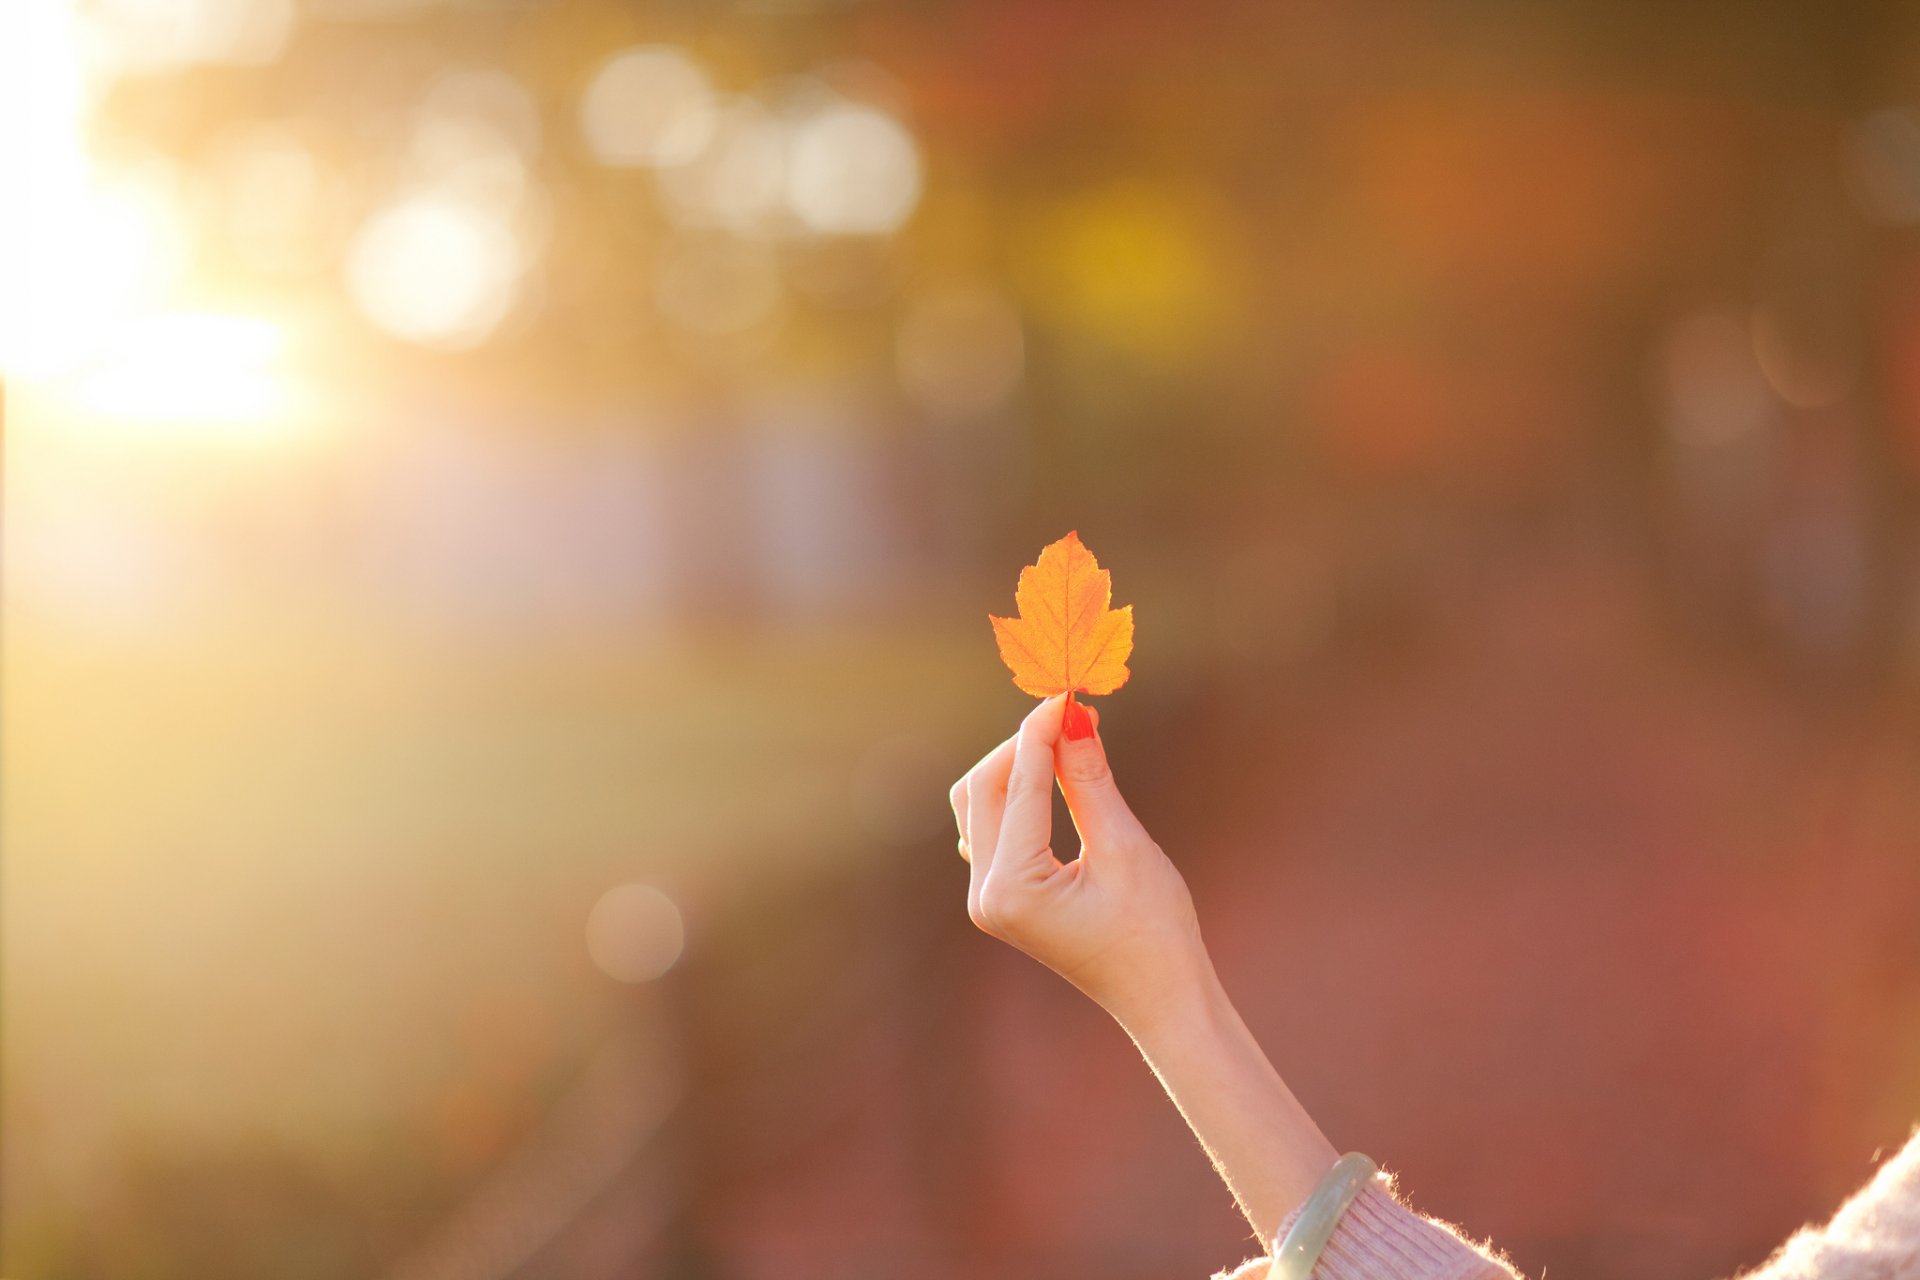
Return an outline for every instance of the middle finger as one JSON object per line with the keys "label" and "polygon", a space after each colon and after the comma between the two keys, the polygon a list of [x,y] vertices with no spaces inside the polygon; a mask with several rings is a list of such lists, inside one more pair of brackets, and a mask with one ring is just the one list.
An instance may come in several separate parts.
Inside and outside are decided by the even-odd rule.
{"label": "middle finger", "polygon": [[1006,790],[1017,740],[1017,733],[994,748],[968,773],[964,835],[971,863],[970,896],[976,897],[991,863],[1006,799]]}

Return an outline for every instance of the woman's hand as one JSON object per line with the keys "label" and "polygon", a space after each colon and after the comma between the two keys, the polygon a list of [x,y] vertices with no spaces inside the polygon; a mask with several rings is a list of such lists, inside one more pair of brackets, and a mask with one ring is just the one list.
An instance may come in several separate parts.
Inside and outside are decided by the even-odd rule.
{"label": "woman's hand", "polygon": [[[1133,1037],[1266,1245],[1282,1217],[1304,1198],[1337,1155],[1275,1071],[1221,987],[1200,936],[1190,893],[1180,875],[1119,795],[1096,731],[1077,738],[1062,735],[1064,697],[1055,697],[1028,714],[1017,733],[981,760],[950,792],[964,855],[970,860],[969,914],[977,926],[1041,960],[1103,1005]],[[1057,775],[1081,840],[1080,857],[1063,865],[1051,848],[1052,786]]]}
{"label": "woman's hand", "polygon": [[[1097,712],[1085,707],[1092,731],[1077,739],[1062,734],[1066,697],[1049,698],[1025,718],[1018,732],[983,758],[950,792],[963,854],[972,864],[967,908],[975,925],[1043,962],[1091,996],[1132,1031],[1195,999],[1213,978],[1188,889],[1178,871],[1136,818],[1118,791],[1097,732]],[[1081,840],[1080,857],[1063,864],[1052,850],[1052,788],[1057,775]]]}

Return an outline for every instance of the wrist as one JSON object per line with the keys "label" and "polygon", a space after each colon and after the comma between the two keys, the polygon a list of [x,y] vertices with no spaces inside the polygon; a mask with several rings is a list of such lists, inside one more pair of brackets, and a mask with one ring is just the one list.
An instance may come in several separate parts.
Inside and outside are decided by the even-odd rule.
{"label": "wrist", "polygon": [[1143,1049],[1151,1049],[1152,1045],[1217,1037],[1221,1028],[1238,1018],[1203,945],[1197,944],[1157,967],[1151,980],[1133,984],[1125,995],[1101,1003]]}

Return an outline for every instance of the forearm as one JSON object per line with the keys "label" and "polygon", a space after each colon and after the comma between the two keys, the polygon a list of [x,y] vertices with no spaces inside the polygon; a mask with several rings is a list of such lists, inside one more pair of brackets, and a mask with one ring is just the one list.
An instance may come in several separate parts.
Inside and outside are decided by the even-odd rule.
{"label": "forearm", "polygon": [[1202,955],[1194,963],[1185,998],[1157,1000],[1149,1007],[1113,1011],[1142,1052],[1215,1166],[1263,1244],[1270,1245],[1280,1221],[1305,1198],[1338,1155],[1278,1074],[1225,993],[1210,963]]}
{"label": "forearm", "polygon": [[[1266,1246],[1279,1225],[1336,1160],[1335,1152],[1287,1089],[1224,994],[1205,949],[1186,882],[1119,795],[1098,734],[1098,713],[1087,709],[1093,735],[1063,735],[1064,699],[1052,698],[1028,715],[1017,734],[983,758],[951,791],[961,850],[970,863],[968,911],[977,926],[1032,955],[1102,1004],[1134,1038]],[[1062,864],[1052,850],[1052,790],[1057,779],[1082,838],[1081,855]]]}

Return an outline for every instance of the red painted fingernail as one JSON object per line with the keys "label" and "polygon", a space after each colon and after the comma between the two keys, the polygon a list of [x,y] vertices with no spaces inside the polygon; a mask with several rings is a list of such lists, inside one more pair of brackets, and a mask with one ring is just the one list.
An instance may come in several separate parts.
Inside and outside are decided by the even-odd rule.
{"label": "red painted fingernail", "polygon": [[1063,721],[1064,734],[1070,740],[1081,740],[1093,736],[1094,730],[1092,720],[1085,707],[1078,703],[1070,701],[1066,704]]}

